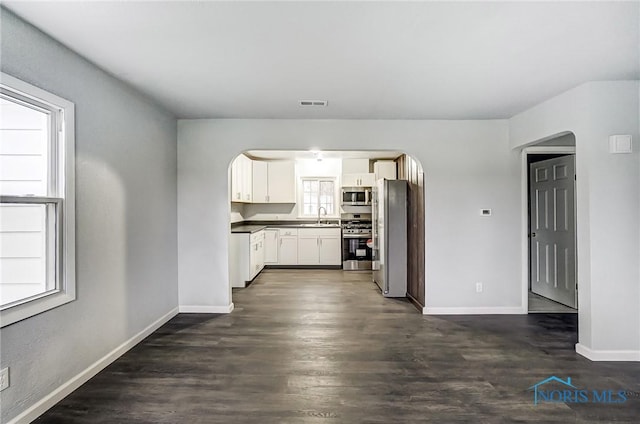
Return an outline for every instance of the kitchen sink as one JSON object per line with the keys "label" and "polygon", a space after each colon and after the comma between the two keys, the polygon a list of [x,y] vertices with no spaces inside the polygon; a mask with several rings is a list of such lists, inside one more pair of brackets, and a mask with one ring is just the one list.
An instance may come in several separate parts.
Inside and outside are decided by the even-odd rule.
{"label": "kitchen sink", "polygon": [[304,223],[302,224],[298,224],[302,227],[340,227],[340,225],[336,223],[319,223],[321,224],[315,223]]}

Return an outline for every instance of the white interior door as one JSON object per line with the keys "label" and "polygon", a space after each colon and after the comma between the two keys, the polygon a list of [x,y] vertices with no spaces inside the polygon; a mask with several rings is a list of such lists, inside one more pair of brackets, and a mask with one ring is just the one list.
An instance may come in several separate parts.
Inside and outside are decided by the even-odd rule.
{"label": "white interior door", "polygon": [[531,290],[535,293],[573,308],[577,308],[576,262],[575,245],[575,155],[560,157],[530,164],[530,240]]}

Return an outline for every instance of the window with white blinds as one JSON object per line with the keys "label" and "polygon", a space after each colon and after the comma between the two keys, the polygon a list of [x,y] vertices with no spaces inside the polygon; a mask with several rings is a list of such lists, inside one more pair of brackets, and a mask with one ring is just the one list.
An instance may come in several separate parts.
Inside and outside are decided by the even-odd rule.
{"label": "window with white blinds", "polygon": [[0,324],[5,326],[75,299],[74,256],[74,211],[73,180],[74,152],[73,123],[73,104],[52,94],[5,74],[0,74]]}

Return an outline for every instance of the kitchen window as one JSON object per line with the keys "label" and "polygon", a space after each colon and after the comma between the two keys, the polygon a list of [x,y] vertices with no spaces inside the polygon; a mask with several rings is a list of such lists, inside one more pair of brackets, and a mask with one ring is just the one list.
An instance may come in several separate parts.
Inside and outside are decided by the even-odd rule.
{"label": "kitchen window", "polygon": [[74,188],[74,103],[0,72],[0,323],[3,327],[74,300],[75,296],[75,219]]}
{"label": "kitchen window", "polygon": [[307,217],[317,217],[320,206],[326,209],[326,216],[337,216],[337,193],[336,188],[337,186],[335,178],[302,178],[302,210],[300,216]]}

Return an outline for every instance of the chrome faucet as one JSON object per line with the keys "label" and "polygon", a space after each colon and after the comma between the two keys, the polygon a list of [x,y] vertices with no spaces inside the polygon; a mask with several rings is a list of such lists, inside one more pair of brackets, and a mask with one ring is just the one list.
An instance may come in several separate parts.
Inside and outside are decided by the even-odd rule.
{"label": "chrome faucet", "polygon": [[325,207],[320,206],[319,208],[318,206],[318,217],[317,224],[320,225],[321,221],[321,213],[320,215],[321,210],[324,210],[324,214],[325,216],[327,215],[327,211]]}

